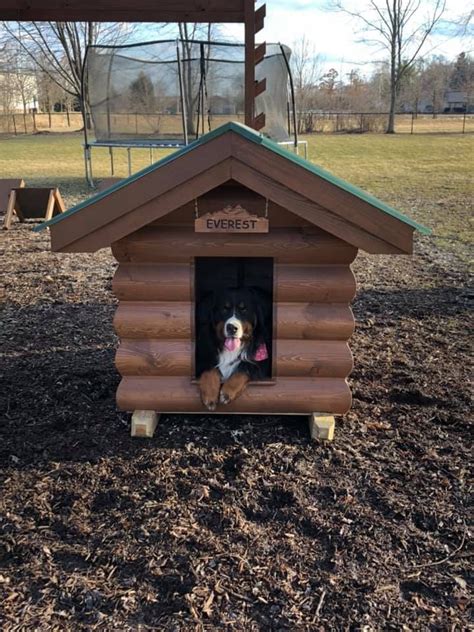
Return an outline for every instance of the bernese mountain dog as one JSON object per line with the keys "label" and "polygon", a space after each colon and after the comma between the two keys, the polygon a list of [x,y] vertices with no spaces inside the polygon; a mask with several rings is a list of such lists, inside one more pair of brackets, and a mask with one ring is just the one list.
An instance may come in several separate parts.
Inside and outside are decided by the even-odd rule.
{"label": "bernese mountain dog", "polygon": [[214,411],[219,403],[228,404],[236,399],[245,389],[248,381],[262,379],[270,375],[271,323],[271,299],[261,290],[254,288],[228,288],[209,295],[199,302],[197,308],[196,331],[196,374],[199,379],[201,400],[208,410]]}

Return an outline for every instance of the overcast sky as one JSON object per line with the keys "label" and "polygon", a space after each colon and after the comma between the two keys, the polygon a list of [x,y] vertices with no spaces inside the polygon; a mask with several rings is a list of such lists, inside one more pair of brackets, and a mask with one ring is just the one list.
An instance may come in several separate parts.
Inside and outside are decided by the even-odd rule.
{"label": "overcast sky", "polygon": [[[329,0],[267,0],[267,13],[264,30],[258,34],[256,38],[270,42],[282,42],[290,46],[304,35],[314,46],[314,51],[322,57],[322,72],[334,67],[342,76],[353,68],[358,68],[362,74],[370,73],[373,61],[382,60],[387,56],[376,46],[370,46],[360,41],[364,34],[358,21],[343,14],[323,10]],[[455,24],[459,22],[459,16],[467,15],[472,8],[472,2],[465,0],[447,0],[447,7],[436,33],[423,49],[424,54],[443,55],[453,60],[461,51],[473,51],[473,28],[471,25],[471,36],[460,37],[456,32]],[[222,27],[223,35],[243,41],[243,25],[229,24]],[[431,2],[422,0],[421,17],[425,15]],[[355,6],[360,8],[364,5],[363,0],[348,0]]]}

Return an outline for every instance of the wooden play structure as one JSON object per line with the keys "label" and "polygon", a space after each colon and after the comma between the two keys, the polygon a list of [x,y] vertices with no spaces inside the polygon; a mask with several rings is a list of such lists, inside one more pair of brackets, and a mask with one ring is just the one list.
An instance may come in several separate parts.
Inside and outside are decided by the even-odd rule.
{"label": "wooden play structure", "polygon": [[26,219],[49,220],[53,217],[64,212],[65,207],[58,188],[47,188],[25,187],[22,180],[20,185],[10,189],[6,210],[3,227],[6,230],[10,229],[13,219],[16,216],[22,223]]}
{"label": "wooden play structure", "polygon": [[244,125],[229,123],[138,173],[118,183],[41,226],[49,226],[54,252],[91,252],[110,246],[119,264],[112,286],[120,304],[113,322],[120,341],[115,363],[122,377],[116,397],[120,410],[135,411],[132,430],[138,436],[151,436],[157,421],[156,412],[210,413],[201,404],[194,373],[196,301],[206,289],[238,283],[271,291],[273,298],[272,369],[266,380],[251,383],[244,394],[228,406],[218,406],[216,413],[264,413],[308,415],[313,438],[333,438],[335,414],[344,414],[351,406],[351,393],[346,379],[354,366],[348,342],[355,326],[350,304],[357,288],[350,266],[359,249],[376,254],[411,254],[414,230],[426,233],[426,229],[375,198],[275,144]]}

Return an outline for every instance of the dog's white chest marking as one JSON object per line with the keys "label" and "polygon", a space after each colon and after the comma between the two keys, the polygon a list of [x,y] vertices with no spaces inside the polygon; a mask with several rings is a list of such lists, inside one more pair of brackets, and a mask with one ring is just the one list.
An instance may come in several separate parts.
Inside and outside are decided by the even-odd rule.
{"label": "dog's white chest marking", "polygon": [[239,364],[240,360],[244,359],[243,356],[243,350],[240,348],[233,351],[230,351],[224,348],[219,355],[219,359],[217,367],[221,373],[223,381],[226,381],[236,370]]}

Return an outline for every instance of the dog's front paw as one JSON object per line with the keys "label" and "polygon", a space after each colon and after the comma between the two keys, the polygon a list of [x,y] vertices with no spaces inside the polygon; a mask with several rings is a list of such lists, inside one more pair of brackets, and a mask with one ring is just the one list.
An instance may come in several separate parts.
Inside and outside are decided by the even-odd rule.
{"label": "dog's front paw", "polygon": [[225,404],[229,404],[242,394],[249,380],[248,375],[241,372],[237,372],[230,377],[221,387],[219,398],[220,403]]}
{"label": "dog's front paw", "polygon": [[231,398],[230,395],[223,390],[221,390],[219,397],[219,399],[220,403],[224,404],[228,404],[231,402]]}
{"label": "dog's front paw", "polygon": [[199,384],[201,400],[204,406],[210,411],[215,411],[219,397],[220,381],[220,373],[215,369],[202,373]]}
{"label": "dog's front paw", "polygon": [[209,411],[213,411],[215,410],[217,406],[217,402],[215,401],[209,400],[205,400],[203,399],[202,401],[204,405]]}

